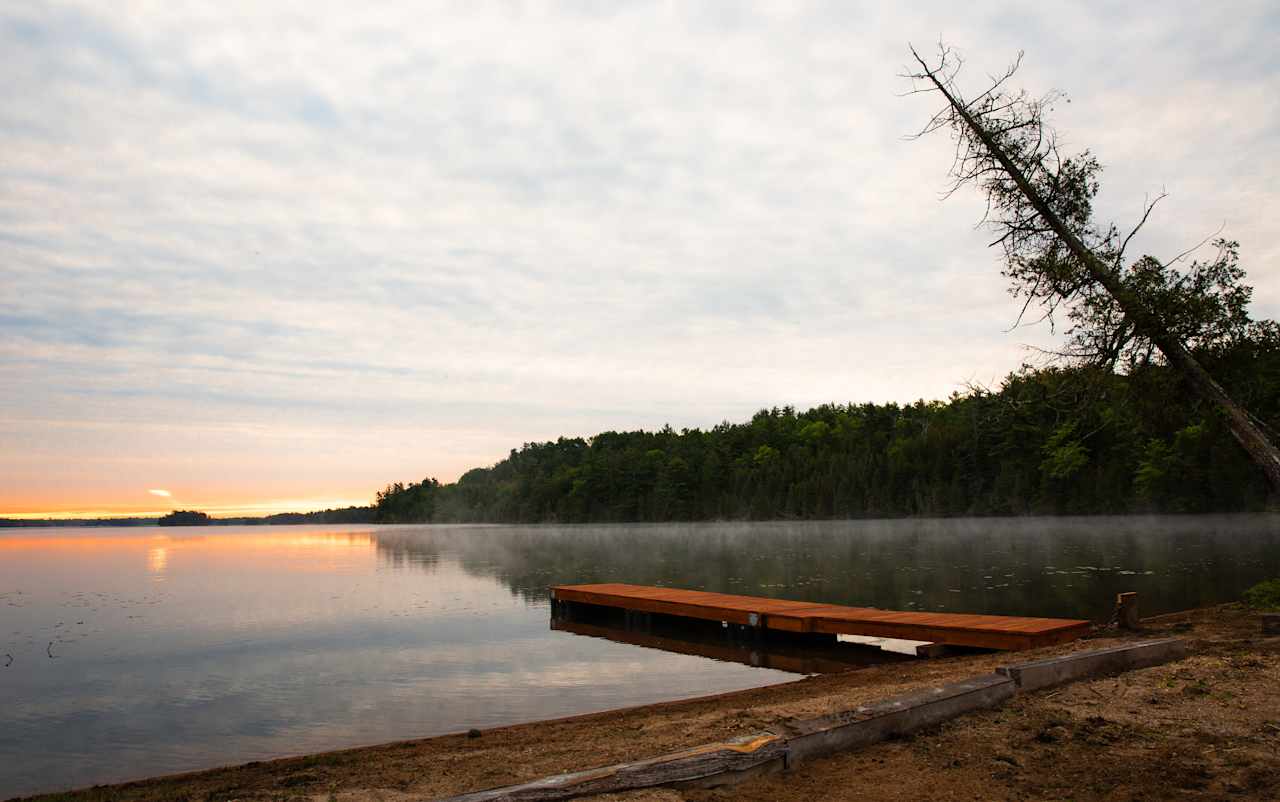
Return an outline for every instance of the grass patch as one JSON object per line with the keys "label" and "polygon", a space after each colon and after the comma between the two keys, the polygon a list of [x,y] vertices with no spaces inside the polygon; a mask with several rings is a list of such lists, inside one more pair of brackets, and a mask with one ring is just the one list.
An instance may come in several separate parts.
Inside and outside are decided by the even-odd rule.
{"label": "grass patch", "polygon": [[1280,579],[1272,579],[1257,584],[1245,591],[1243,595],[1244,602],[1252,608],[1271,611],[1280,610]]}

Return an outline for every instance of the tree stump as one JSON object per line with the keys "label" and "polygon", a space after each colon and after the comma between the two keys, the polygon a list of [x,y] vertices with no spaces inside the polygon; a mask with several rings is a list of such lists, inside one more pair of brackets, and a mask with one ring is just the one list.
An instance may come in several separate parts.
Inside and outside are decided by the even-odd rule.
{"label": "tree stump", "polygon": [[1117,594],[1115,615],[1118,626],[1123,629],[1135,630],[1140,628],[1141,622],[1138,611],[1138,599],[1136,591]]}

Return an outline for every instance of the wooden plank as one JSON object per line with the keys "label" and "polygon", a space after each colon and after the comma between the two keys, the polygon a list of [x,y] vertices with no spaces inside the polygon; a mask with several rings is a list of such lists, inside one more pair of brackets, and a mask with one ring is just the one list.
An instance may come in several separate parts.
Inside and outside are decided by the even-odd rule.
{"label": "wooden plank", "polygon": [[880,610],[668,588],[606,583],[585,585],[557,586],[552,589],[554,599],[644,612],[716,621],[796,633],[842,634],[900,638],[952,645],[1007,650],[1019,650],[1070,642],[1089,632],[1089,621],[1032,617]]}
{"label": "wooden plank", "polygon": [[1054,657],[1037,661],[998,668],[997,672],[1014,680],[1020,691],[1036,690],[1072,682],[1083,678],[1118,673],[1132,669],[1157,665],[1185,657],[1189,651],[1186,642],[1176,637],[1158,640],[1141,642]]}
{"label": "wooden plank", "polygon": [[715,787],[733,784],[763,771],[782,770],[787,752],[785,740],[777,734],[764,732],[732,739],[723,743],[709,744],[655,758],[548,777],[517,785],[449,797],[445,802],[545,802],[666,785],[678,785],[688,787]]}
{"label": "wooden plank", "polygon": [[973,711],[1001,705],[1016,694],[1016,684],[1007,677],[991,674],[912,692],[830,715],[793,723],[788,740],[787,768],[792,769],[809,760],[841,751],[859,748],[891,738],[904,736]]}

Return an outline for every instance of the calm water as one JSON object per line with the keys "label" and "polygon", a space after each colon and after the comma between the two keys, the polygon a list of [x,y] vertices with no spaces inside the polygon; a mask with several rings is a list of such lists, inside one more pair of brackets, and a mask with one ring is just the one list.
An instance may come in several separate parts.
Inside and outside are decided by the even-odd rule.
{"label": "calm water", "polygon": [[889,608],[1104,617],[1116,591],[1138,590],[1145,614],[1234,599],[1245,586],[1280,573],[1280,517],[1241,516],[557,527],[294,527],[0,530],[0,797],[271,757],[448,732],[786,681],[795,675],[551,630],[545,587],[560,582],[625,581]]}

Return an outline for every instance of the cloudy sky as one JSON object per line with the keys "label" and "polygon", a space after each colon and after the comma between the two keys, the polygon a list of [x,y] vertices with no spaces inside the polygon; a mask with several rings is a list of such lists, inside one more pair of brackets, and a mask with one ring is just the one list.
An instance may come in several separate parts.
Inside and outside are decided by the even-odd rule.
{"label": "cloudy sky", "polygon": [[943,398],[969,382],[995,383],[1053,336],[1046,329],[1009,330],[1016,313],[978,220],[982,199],[968,192],[943,202],[948,139],[904,140],[934,110],[931,98],[901,97],[908,41],[927,47],[941,36],[965,53],[971,86],[1025,48],[1024,85],[1070,93],[1055,120],[1071,147],[1090,147],[1106,165],[1102,214],[1132,222],[1149,193],[1170,191],[1140,248],[1168,257],[1220,228],[1241,242],[1259,317],[1280,315],[1280,8],[1273,3],[1099,4],[1067,10],[1031,4],[911,4],[910,10],[877,3],[363,3],[167,2],[18,3],[0,5],[0,515],[55,511],[148,511],[188,505],[221,512],[366,503],[380,485],[489,465],[523,442],[616,429],[715,425],[772,405]]}

